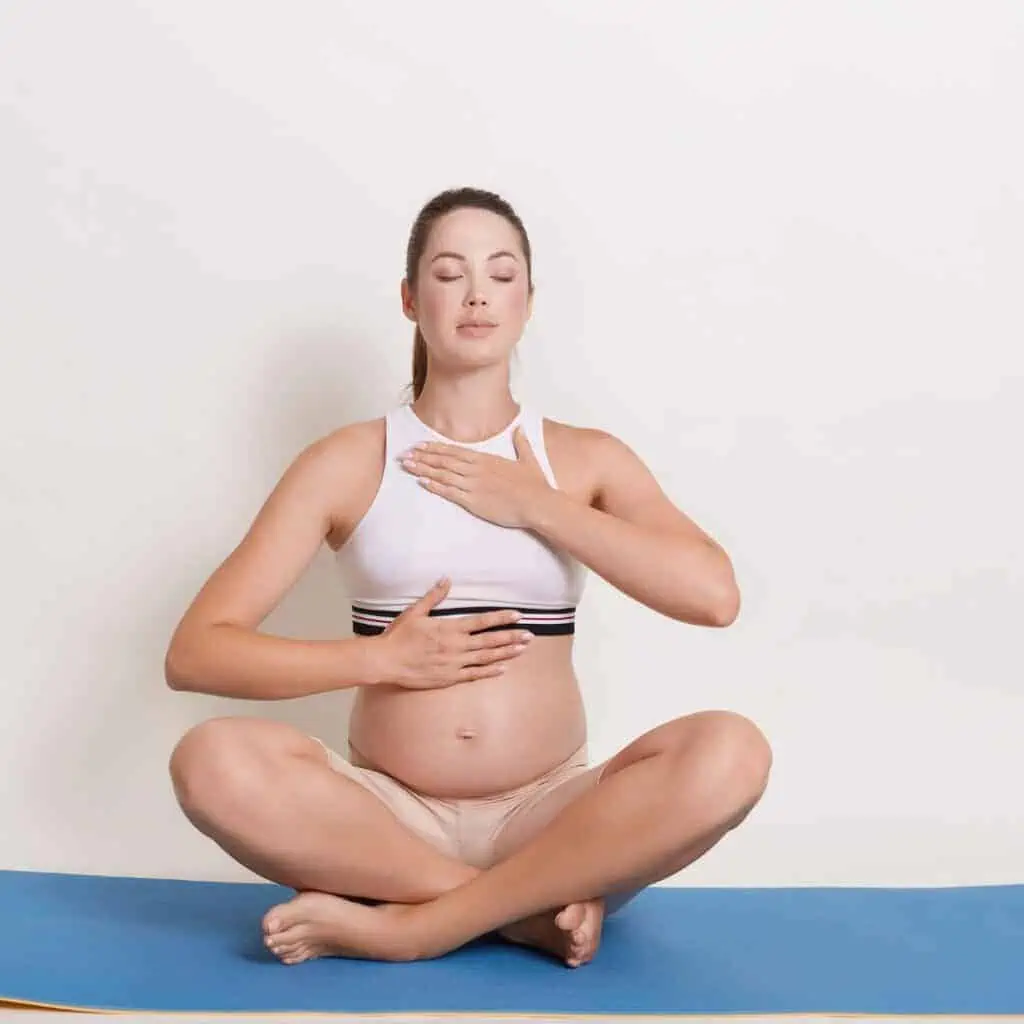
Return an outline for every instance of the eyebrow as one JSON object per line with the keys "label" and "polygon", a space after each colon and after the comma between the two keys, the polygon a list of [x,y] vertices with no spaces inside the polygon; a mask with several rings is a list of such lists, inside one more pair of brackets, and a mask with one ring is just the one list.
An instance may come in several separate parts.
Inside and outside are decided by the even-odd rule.
{"label": "eyebrow", "polygon": [[[442,251],[434,256],[431,262],[435,261],[442,258],[450,258],[462,261],[466,260],[465,256],[459,253],[452,251]],[[502,250],[491,254],[488,258],[489,261],[502,257],[510,257],[517,260],[518,258],[515,253],[506,250]]]}

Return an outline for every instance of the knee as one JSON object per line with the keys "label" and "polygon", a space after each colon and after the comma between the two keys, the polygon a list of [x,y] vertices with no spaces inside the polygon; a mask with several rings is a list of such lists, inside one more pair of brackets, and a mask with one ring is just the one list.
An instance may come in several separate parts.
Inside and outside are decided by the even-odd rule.
{"label": "knee", "polygon": [[707,710],[691,716],[703,741],[727,759],[733,771],[740,774],[749,781],[764,780],[770,772],[773,758],[771,746],[765,734],[751,719],[731,710]]}
{"label": "knee", "polygon": [[728,791],[727,803],[736,807],[730,810],[730,828],[740,823],[760,800],[767,787],[773,762],[772,748],[765,734],[751,719],[730,710],[708,710],[693,716],[705,755],[720,770],[723,783]]}
{"label": "knee", "polygon": [[202,722],[190,729],[175,746],[170,758],[169,769],[176,798],[186,815],[193,820],[216,816],[217,807],[227,804],[236,805],[247,800],[261,784],[267,761],[274,753],[273,723],[244,717],[221,717]]}

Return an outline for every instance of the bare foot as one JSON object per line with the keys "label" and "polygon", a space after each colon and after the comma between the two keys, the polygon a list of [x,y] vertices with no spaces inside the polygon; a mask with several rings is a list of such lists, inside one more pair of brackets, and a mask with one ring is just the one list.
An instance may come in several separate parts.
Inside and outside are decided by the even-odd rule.
{"label": "bare foot", "polygon": [[416,958],[402,927],[402,920],[409,908],[398,903],[373,907],[321,892],[310,891],[301,893],[288,902],[273,907],[263,918],[264,941],[268,949],[283,962],[289,965],[324,956],[386,960],[407,960]]}
{"label": "bare foot", "polygon": [[596,953],[600,942],[604,913],[604,901],[599,899],[569,905],[559,912],[547,912],[510,925],[500,930],[499,934],[510,941],[540,949],[564,960],[569,967],[576,967],[591,961]]}

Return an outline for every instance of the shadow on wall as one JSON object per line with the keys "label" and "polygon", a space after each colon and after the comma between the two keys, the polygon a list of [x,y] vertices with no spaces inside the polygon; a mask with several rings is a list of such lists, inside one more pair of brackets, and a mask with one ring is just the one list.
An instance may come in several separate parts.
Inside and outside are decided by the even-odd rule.
{"label": "shadow on wall", "polygon": [[[42,728],[33,788],[35,806],[51,810],[37,818],[37,843],[44,851],[82,834],[108,833],[100,842],[116,853],[126,814],[136,819],[138,829],[147,825],[138,819],[139,790],[152,791],[155,829],[163,827],[164,800],[173,802],[166,762],[180,735],[193,723],[224,715],[254,715],[287,722],[343,752],[354,691],[341,691],[289,701],[243,701],[163,690],[163,659],[173,628],[203,581],[229,553],[249,521],[229,526],[223,537],[190,528],[186,517],[169,526],[166,517],[153,533],[151,544],[205,542],[203,553],[171,551],[160,566],[159,581],[141,579],[130,565],[115,568],[97,587],[109,609],[90,632],[88,649],[80,652],[79,669],[83,687],[96,680],[86,721],[81,715],[66,715]],[[374,345],[330,326],[312,327],[275,343],[266,363],[248,378],[258,390],[244,406],[254,410],[253,422],[240,424],[236,437],[210,441],[214,449],[242,443],[249,463],[245,475],[269,481],[262,502],[285,468],[304,446],[346,423],[377,416],[402,398],[402,381]],[[325,544],[309,568],[259,628],[266,633],[320,641],[350,635],[350,604]],[[195,500],[176,511],[201,522],[204,502]],[[200,580],[181,566],[208,557],[208,569]]]}

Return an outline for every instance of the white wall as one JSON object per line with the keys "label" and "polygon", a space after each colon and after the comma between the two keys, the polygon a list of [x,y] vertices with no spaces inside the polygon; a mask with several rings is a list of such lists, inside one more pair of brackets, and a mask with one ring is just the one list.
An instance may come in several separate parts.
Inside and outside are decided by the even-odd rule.
{"label": "white wall", "polygon": [[[537,252],[538,310],[522,346],[518,390],[553,416],[614,431],[641,452],[676,500],[731,551],[745,596],[741,619],[727,631],[700,630],[660,619],[592,579],[583,610],[578,659],[599,758],[663,719],[705,707],[733,707],[761,723],[777,753],[771,790],[746,825],[676,881],[691,885],[960,884],[1019,881],[1024,873],[1021,606],[1024,596],[1019,451],[1024,422],[1021,99],[1024,95],[1024,5],[1010,2],[631,4],[296,2],[286,6],[192,0],[10,3],[0,7],[0,535],[2,539],[0,867],[230,879],[250,877],[188,826],[171,798],[165,759],[186,727],[233,705],[163,688],[162,653],[177,618],[300,447],[343,422],[382,413],[406,383],[411,331],[397,300],[407,231],[418,206],[438,189],[468,183],[502,191],[522,212]],[[292,635],[331,637],[347,630],[346,602],[325,555],[265,626]],[[234,705],[343,740],[347,695],[286,704]]]}

